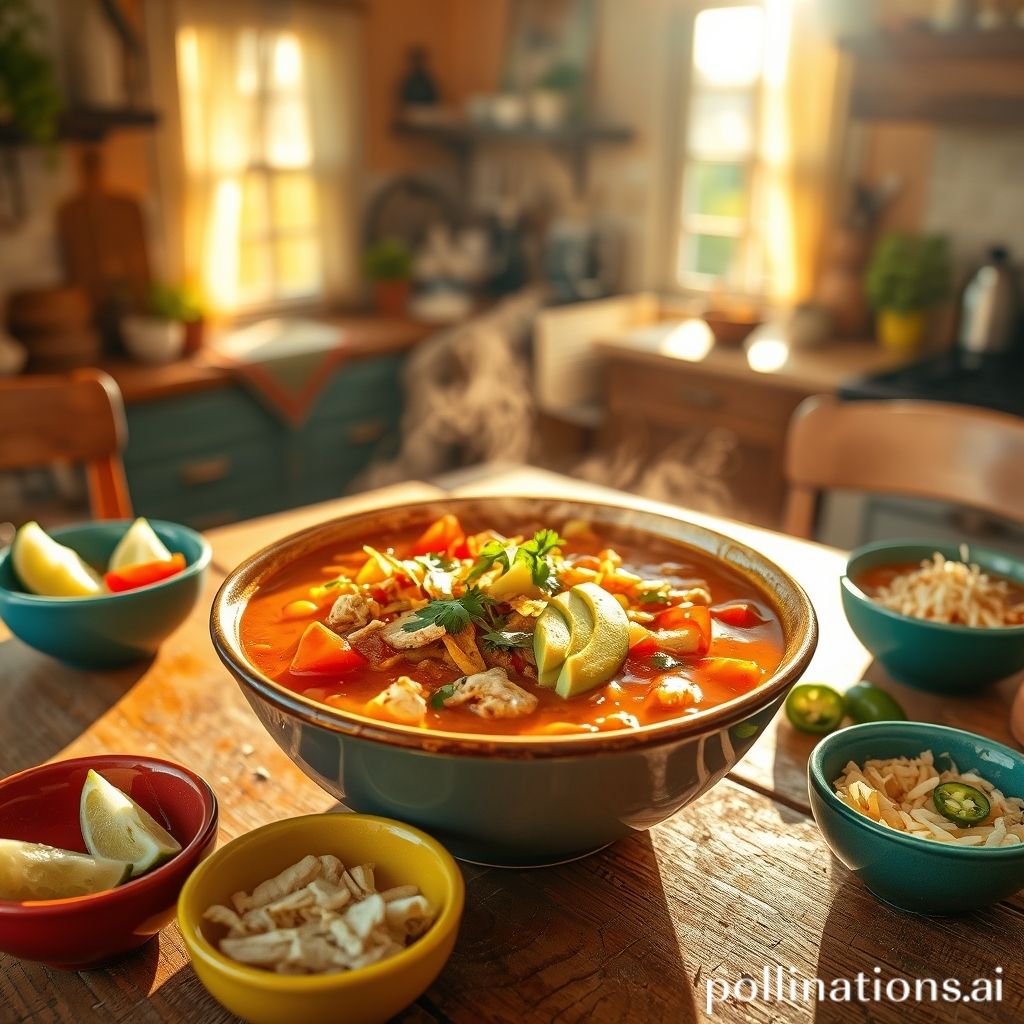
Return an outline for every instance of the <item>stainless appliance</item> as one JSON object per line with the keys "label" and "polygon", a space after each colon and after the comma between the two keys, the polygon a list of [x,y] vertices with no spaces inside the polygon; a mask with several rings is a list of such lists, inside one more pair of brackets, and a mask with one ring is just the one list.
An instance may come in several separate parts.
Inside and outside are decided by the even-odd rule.
{"label": "stainless appliance", "polygon": [[1018,342],[1020,329],[1020,302],[1016,272],[1010,263],[1008,251],[1000,246],[989,249],[986,260],[974,272],[966,284],[961,295],[957,339],[957,345],[963,353],[978,356],[1008,351]]}

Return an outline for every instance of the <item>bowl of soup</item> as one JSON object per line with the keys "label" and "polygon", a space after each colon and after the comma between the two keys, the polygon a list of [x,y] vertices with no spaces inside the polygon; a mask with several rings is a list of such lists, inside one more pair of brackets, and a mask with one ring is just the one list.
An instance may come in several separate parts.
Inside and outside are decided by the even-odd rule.
{"label": "bowl of soup", "polygon": [[849,623],[858,638],[896,680],[935,693],[966,693],[988,686],[1024,668],[1024,564],[1012,556],[986,548],[945,543],[897,540],[873,543],[852,551],[841,584],[842,603]]}
{"label": "bowl of soup", "polygon": [[249,557],[227,577],[213,604],[210,629],[216,650],[267,730],[307,775],[354,810],[397,818],[430,831],[461,859],[506,866],[548,864],[579,857],[664,820],[722,779],[764,730],[809,662],[816,644],[817,622],[805,592],[783,570],[743,543],[680,520],[633,509],[571,500],[492,497],[431,501],[353,515],[292,535]]}

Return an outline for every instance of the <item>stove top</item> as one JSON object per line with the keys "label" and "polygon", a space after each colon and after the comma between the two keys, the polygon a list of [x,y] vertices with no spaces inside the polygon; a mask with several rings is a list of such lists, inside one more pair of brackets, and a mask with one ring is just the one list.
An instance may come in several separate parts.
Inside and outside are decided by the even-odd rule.
{"label": "stove top", "polygon": [[979,356],[950,351],[886,372],[845,381],[839,388],[839,396],[846,399],[916,399],[973,405],[1024,416],[1024,352]]}

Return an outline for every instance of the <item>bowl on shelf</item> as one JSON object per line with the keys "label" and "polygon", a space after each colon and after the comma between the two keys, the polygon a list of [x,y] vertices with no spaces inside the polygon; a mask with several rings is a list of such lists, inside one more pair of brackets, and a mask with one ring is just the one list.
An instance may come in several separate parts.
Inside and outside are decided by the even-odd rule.
{"label": "bowl on shelf", "polygon": [[738,349],[756,327],[760,326],[762,319],[756,313],[744,311],[729,311],[712,309],[703,313],[701,317],[709,327],[717,345]]}
{"label": "bowl on shelf", "polygon": [[85,852],[79,821],[79,801],[87,773],[92,768],[136,801],[177,839],[183,850],[160,866],[111,890],[72,898],[28,902],[0,901],[0,950],[11,955],[68,970],[81,970],[104,965],[144,944],[173,919],[178,894],[192,870],[213,850],[217,840],[218,808],[214,791],[198,774],[172,762],[145,756],[111,754],[90,756],[41,765],[0,780],[0,836]]}
{"label": "bowl on shelf", "polygon": [[970,912],[1009,897],[1024,886],[1024,844],[993,849],[959,846],[923,839],[883,826],[841,802],[832,785],[850,760],[860,765],[870,758],[915,757],[930,749],[941,767],[941,754],[948,754],[962,773],[973,768],[1008,796],[1024,796],[1024,755],[992,740],[957,729],[920,722],[889,721],[856,725],[832,733],[817,745],[808,762],[809,797],[813,816],[829,848],[879,899],[898,908],[923,914],[943,915]]}
{"label": "bowl on shelf", "polygon": [[[867,545],[852,551],[840,582],[843,609],[854,634],[896,680],[916,688],[939,694],[970,693],[1024,669],[1024,626],[989,628],[946,624],[907,616],[889,609],[869,597],[858,582],[865,572],[878,567],[921,562],[938,552],[948,559],[960,559],[959,545],[930,541],[892,540]],[[1008,579],[1018,586],[1024,586],[1024,564],[1014,557],[971,545],[969,560],[980,565],[983,571]]]}
{"label": "bowl on shelf", "polygon": [[[247,559],[229,575],[214,601],[210,627],[216,650],[266,729],[307,775],[354,810],[406,820],[437,836],[459,858],[504,867],[549,864],[586,855],[624,836],[655,826],[701,795],[733,768],[768,724],[809,662],[818,638],[815,615],[803,590],[783,571],[745,544],[679,520],[627,508],[565,499],[493,497],[424,502],[348,516],[286,538]],[[773,610],[783,628],[784,652],[780,666],[757,689],[699,714],[627,730],[579,735],[475,735],[394,725],[310,700],[267,677],[247,657],[240,638],[240,620],[252,593],[301,555],[329,545],[339,551],[370,531],[385,534],[423,528],[446,513],[513,532],[515,524],[533,520],[558,527],[570,520],[590,520],[608,536],[648,537],[721,562]]]}
{"label": "bowl on shelf", "polygon": [[[211,551],[206,539],[186,526],[152,519],[150,525],[169,550],[185,555],[186,568],[174,577],[133,590],[79,598],[48,597],[24,592],[13,568],[10,548],[0,553],[0,617],[17,637],[35,649],[74,666],[91,669],[113,668],[153,656],[162,641],[187,618],[204,588]],[[93,567],[105,566],[117,543],[131,524],[130,520],[106,520],[67,526],[51,531],[53,538],[78,552]]]}
{"label": "bowl on shelf", "polygon": [[[341,813],[325,813],[286,819],[256,829],[227,844],[198,868],[182,890],[178,907],[178,922],[196,973],[212,996],[232,1012],[255,1024],[316,1024],[340,1020],[360,1024],[387,1020],[414,1001],[440,973],[454,946],[464,902],[464,883],[457,865],[441,844],[417,829],[380,817]],[[340,973],[319,975],[283,975],[232,960],[217,949],[217,926],[203,921],[203,912],[213,904],[229,904],[233,892],[247,891],[310,854],[335,854],[347,867],[373,861],[378,888],[402,884],[415,884],[438,914],[429,930],[400,953],[370,966]]]}

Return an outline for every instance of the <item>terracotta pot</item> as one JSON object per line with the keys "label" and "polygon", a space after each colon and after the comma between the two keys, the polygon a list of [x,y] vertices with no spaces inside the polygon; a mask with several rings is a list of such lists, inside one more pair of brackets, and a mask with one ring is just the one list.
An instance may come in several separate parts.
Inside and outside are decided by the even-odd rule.
{"label": "terracotta pot", "polygon": [[205,334],[205,320],[202,316],[192,321],[184,322],[184,340],[183,355],[187,357],[196,354],[203,346]]}
{"label": "terracotta pot", "polygon": [[405,317],[411,288],[409,279],[399,279],[397,280],[381,280],[374,282],[374,299],[377,313],[384,317],[399,318]]}
{"label": "terracotta pot", "polygon": [[881,346],[891,352],[909,356],[918,351],[924,338],[928,322],[928,311],[921,310],[906,312],[884,309],[879,312],[877,320],[877,337]]}

